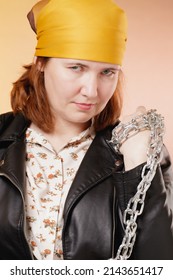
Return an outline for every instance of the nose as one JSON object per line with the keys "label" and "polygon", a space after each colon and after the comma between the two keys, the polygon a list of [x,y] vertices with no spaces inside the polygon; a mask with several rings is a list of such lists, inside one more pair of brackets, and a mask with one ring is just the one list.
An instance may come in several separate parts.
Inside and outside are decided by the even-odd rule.
{"label": "nose", "polygon": [[82,95],[87,96],[85,97],[93,98],[97,97],[98,93],[98,80],[96,75],[92,74],[88,75],[86,75],[83,80],[82,83],[81,91]]}

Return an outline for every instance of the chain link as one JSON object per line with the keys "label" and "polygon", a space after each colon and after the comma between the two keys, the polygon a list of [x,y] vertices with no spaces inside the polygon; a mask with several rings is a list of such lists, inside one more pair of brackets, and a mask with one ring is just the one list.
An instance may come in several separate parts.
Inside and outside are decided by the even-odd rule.
{"label": "chain link", "polygon": [[156,172],[156,169],[158,165],[163,144],[164,126],[164,119],[161,115],[156,113],[156,110],[150,110],[145,114],[138,115],[129,122],[125,124],[121,123],[113,129],[112,133],[112,137],[110,142],[113,143],[115,150],[119,153],[119,148],[126,139],[143,130],[150,130],[150,137],[149,144],[147,152],[147,161],[142,170],[141,177],[141,181],[137,187],[137,191],[135,195],[129,200],[126,210],[124,211],[123,220],[125,227],[125,233],[121,245],[120,244],[115,260],[124,260],[128,259],[131,255],[135,243],[137,230],[137,219],[142,213],[144,208],[146,193],[151,184]]}

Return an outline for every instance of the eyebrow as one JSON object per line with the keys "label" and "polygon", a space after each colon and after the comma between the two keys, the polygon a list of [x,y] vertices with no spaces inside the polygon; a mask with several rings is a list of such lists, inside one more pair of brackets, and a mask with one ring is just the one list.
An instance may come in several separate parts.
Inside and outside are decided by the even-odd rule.
{"label": "eyebrow", "polygon": [[119,66],[115,67],[106,67],[102,69],[104,70],[108,69],[112,70],[116,70],[117,71],[121,69],[121,67],[117,67]]}
{"label": "eyebrow", "polygon": [[81,66],[85,68],[89,68],[89,66],[81,63],[75,62],[71,62],[67,64],[71,65],[75,65],[74,64],[78,66]]}
{"label": "eyebrow", "polygon": [[[74,65],[74,64],[78,66],[81,66],[85,68],[89,68],[89,66],[85,64],[77,62],[73,61],[75,62],[70,62],[66,64],[70,65]],[[102,70],[110,69],[111,70],[116,70],[116,71],[121,69],[121,67],[122,66],[118,65],[114,67],[110,66],[111,67],[107,66],[103,67]]]}

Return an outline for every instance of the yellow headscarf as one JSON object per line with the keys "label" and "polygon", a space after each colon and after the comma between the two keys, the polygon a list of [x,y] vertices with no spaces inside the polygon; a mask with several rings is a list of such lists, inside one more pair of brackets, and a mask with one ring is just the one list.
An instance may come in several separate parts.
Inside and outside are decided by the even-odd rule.
{"label": "yellow headscarf", "polygon": [[127,37],[127,23],[126,16],[123,10],[117,6],[113,0],[44,0],[37,3],[32,9],[28,17],[31,25],[37,34],[37,43],[35,55],[38,56],[68,58],[80,59],[117,64],[121,65],[123,59]]}

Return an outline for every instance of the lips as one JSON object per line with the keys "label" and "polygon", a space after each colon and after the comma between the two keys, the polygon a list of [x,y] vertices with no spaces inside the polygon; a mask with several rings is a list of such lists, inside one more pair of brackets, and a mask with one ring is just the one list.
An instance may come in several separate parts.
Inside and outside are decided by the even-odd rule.
{"label": "lips", "polygon": [[81,103],[75,103],[75,104],[79,109],[84,110],[90,110],[94,105],[95,104]]}

